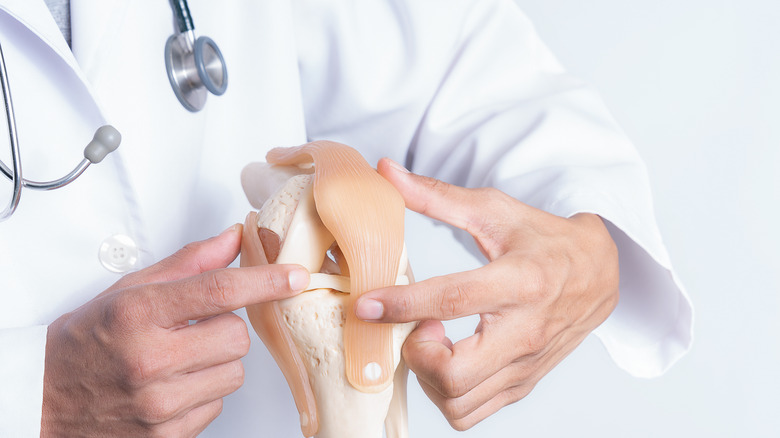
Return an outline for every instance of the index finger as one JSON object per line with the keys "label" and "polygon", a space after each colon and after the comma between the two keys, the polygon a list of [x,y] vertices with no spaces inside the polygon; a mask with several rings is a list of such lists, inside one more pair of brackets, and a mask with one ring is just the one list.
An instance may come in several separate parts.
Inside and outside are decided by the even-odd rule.
{"label": "index finger", "polygon": [[441,221],[467,232],[473,236],[480,250],[490,260],[494,260],[507,251],[506,239],[516,228],[533,209],[502,192],[493,188],[466,188],[428,177],[411,173],[390,159],[384,158],[377,164],[377,171],[391,183],[403,197],[407,208],[436,220]]}
{"label": "index finger", "polygon": [[449,320],[471,315],[496,312],[502,308],[517,303],[513,291],[522,287],[514,271],[505,269],[506,262],[499,261],[490,263],[477,269],[432,278],[405,286],[395,286],[374,290],[363,294],[356,303],[355,310],[357,318],[370,322],[399,323],[423,320]]}
{"label": "index finger", "polygon": [[148,313],[157,325],[168,328],[176,326],[185,321],[200,319],[236,310],[248,305],[287,298],[302,292],[309,284],[309,273],[304,267],[297,265],[287,265],[282,264],[251,267],[229,268],[209,271],[198,275],[166,283],[158,283],[141,288],[144,300],[150,307]]}
{"label": "index finger", "polygon": [[171,255],[149,267],[126,275],[102,293],[108,294],[113,291],[143,284],[172,281],[199,274],[207,271],[226,267],[236,258],[240,250],[241,236],[243,229],[240,224],[235,224],[218,235],[202,241],[190,243]]}
{"label": "index finger", "polygon": [[444,222],[456,227],[470,232],[474,222],[480,220],[480,209],[473,208],[475,200],[483,204],[484,200],[475,190],[450,184],[440,180],[408,172],[399,165],[388,158],[382,158],[377,165],[377,171],[390,182],[401,193],[407,208],[427,216]]}

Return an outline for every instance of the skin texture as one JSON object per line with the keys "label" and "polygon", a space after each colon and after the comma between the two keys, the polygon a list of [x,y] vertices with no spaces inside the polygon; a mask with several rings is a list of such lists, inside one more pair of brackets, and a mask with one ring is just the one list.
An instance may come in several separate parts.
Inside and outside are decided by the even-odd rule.
{"label": "skin texture", "polygon": [[248,351],[250,342],[246,325],[241,318],[230,312],[247,305],[294,296],[308,284],[308,272],[298,265],[274,265],[237,269],[225,269],[239,253],[241,226],[235,226],[216,237],[189,245],[170,257],[148,268],[126,276],[87,304],[57,319],[48,328],[44,378],[42,436],[103,436],[182,437],[197,436],[222,410],[222,398],[239,388],[243,382],[244,372],[240,360]]}
{"label": "skin texture", "polygon": [[[366,321],[395,323],[424,320],[408,339],[403,348],[404,360],[417,377],[422,388],[456,430],[467,430],[506,405],[526,397],[541,378],[569,354],[595,328],[605,320],[617,304],[619,275],[617,249],[601,219],[593,214],[579,214],[567,219],[528,206],[495,189],[467,189],[410,173],[389,159],[382,159],[377,170],[399,190],[409,209],[467,231],[472,235],[489,263],[479,269],[433,278],[410,285],[378,289],[364,294],[357,303],[356,316]],[[475,334],[454,344],[446,336],[441,321],[475,314],[481,318]]]}

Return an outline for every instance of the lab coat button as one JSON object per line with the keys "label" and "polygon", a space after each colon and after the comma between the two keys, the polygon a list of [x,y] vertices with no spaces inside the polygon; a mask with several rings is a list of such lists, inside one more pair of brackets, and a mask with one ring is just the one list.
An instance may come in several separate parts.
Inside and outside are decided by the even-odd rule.
{"label": "lab coat button", "polygon": [[124,273],[132,270],[137,263],[139,252],[136,243],[128,236],[121,234],[116,234],[105,239],[101,245],[99,252],[99,258],[101,263],[107,270],[117,273]]}

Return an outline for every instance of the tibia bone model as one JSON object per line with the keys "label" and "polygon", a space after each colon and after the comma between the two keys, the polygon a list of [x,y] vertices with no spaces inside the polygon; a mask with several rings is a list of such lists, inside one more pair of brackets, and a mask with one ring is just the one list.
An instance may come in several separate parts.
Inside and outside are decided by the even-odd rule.
{"label": "tibia bone model", "polygon": [[304,436],[323,438],[381,438],[383,422],[387,438],[406,438],[408,434],[406,406],[406,383],[408,372],[401,358],[401,346],[415,324],[372,324],[357,320],[352,307],[360,294],[374,289],[413,281],[403,242],[404,202],[398,193],[354,150],[342,144],[321,141],[293,148],[271,150],[267,157],[269,163],[252,163],[242,171],[242,184],[249,200],[259,211],[248,215],[243,231],[241,266],[252,266],[274,263],[295,263],[305,266],[311,274],[311,283],[304,293],[289,299],[246,307],[249,319],[281,369],[293,394]]}

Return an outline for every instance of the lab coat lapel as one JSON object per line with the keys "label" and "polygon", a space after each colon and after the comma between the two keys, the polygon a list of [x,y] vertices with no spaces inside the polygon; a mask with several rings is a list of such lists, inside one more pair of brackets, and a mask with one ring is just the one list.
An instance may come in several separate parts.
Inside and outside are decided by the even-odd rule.
{"label": "lab coat lapel", "polygon": [[27,28],[44,43],[59,57],[63,60],[83,84],[85,89],[91,94],[91,88],[89,83],[61,32],[43,0],[0,0],[0,10],[5,12]]}
{"label": "lab coat lapel", "polygon": [[[105,59],[105,52],[116,48],[117,44],[116,40],[124,23],[128,7],[136,2],[113,0],[70,0],[71,18],[72,50],[81,68],[91,82],[100,69],[101,61]],[[146,1],[137,3],[149,4],[160,3],[164,6],[166,2],[151,2]],[[140,28],[137,32],[144,32]]]}
{"label": "lab coat lapel", "polygon": [[29,28],[33,33],[47,44],[60,56],[68,62],[71,66],[75,67],[76,63],[66,42],[52,16],[45,4],[43,0],[0,0],[0,10],[4,11]]}
{"label": "lab coat lapel", "polygon": [[128,182],[138,198],[138,214],[147,231],[150,249],[156,258],[163,257],[188,242],[217,232],[231,223],[241,221],[249,208],[240,188],[240,171],[247,162],[262,160],[270,147],[302,144],[306,140],[290,3],[285,0],[216,2],[205,0],[189,0],[198,35],[207,35],[217,42],[226,59],[229,81],[227,93],[221,97],[210,96],[203,111],[193,114],[184,109],[175,97],[166,76],[163,50],[166,40],[173,32],[172,13],[168,2],[139,2],[104,0],[72,0],[73,35],[74,51],[105,110],[108,120],[123,133],[123,143],[118,152],[128,169]]}
{"label": "lab coat lapel", "polygon": [[[18,277],[3,279],[3,290],[19,300],[8,303],[0,319],[21,326],[44,324],[83,303],[116,280],[117,276],[102,267],[97,252],[107,237],[117,234],[138,238],[137,228],[116,157],[113,153],[98,165],[92,166],[70,186],[49,192],[24,190],[17,212],[0,227],[0,241],[5,251],[0,251],[0,272],[16,272]],[[59,32],[42,0],[0,1],[0,40],[3,44],[14,103],[23,165],[26,177],[41,180],[56,179],[69,171],[81,160],[84,147],[95,131],[105,120],[94,99],[94,94]],[[56,256],[52,257],[45,249],[52,242],[57,242]],[[42,260],[47,260],[46,275],[40,275]]]}

